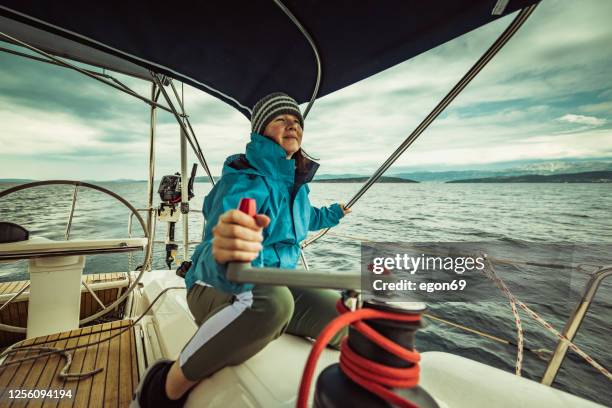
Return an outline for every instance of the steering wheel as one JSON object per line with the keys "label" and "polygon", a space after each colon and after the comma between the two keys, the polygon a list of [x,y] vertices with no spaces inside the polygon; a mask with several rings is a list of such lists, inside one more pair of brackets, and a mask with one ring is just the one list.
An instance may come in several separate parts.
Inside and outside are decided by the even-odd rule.
{"label": "steering wheel", "polygon": [[[111,304],[105,307],[100,311],[79,321],[80,326],[108,313],[127,298],[131,291],[136,287],[143,275],[152,255],[151,241],[144,220],[138,212],[129,202],[119,195],[103,187],[81,181],[61,180],[48,180],[22,184],[0,192],[0,199],[18,191],[46,185],[74,185],[75,191],[80,187],[87,187],[101,192],[112,197],[129,209],[139,222],[144,232],[145,238],[149,239],[149,243],[146,250],[144,264],[146,266],[141,269],[139,275],[123,294]],[[26,327],[14,326],[0,323],[0,330],[19,333],[26,333]]]}

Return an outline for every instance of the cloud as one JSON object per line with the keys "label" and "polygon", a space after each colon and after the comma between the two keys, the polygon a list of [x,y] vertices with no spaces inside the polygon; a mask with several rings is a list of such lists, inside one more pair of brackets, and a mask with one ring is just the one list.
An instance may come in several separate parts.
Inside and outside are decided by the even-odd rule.
{"label": "cloud", "polygon": [[[612,96],[609,79],[612,75],[612,28],[608,21],[612,8],[612,2],[547,0],[541,4],[517,34],[403,155],[394,166],[466,166],[506,161],[569,158],[589,159],[609,155],[612,150],[612,125],[609,119]],[[0,141],[4,147],[0,155],[0,173],[1,177],[59,178],[73,176],[90,179],[145,178],[147,171],[149,124],[149,107],[144,103],[79,74],[56,67],[0,54]],[[360,82],[318,100],[305,123],[304,149],[322,162],[320,173],[367,173],[377,168],[426,116],[514,18],[510,15]],[[187,112],[212,172],[219,175],[225,157],[243,150],[249,136],[249,122],[241,113],[203,92],[185,85],[184,89]],[[156,174],[171,174],[179,169],[179,128],[172,114],[157,110]],[[149,96],[151,86],[147,82],[116,75],[142,95]],[[189,161],[196,161],[190,152]],[[19,162],[33,165],[18,166]]]}
{"label": "cloud", "polygon": [[594,126],[592,127],[600,126],[606,123],[608,121],[605,119],[598,118],[591,116],[579,115],[571,114],[567,114],[557,119],[560,121],[579,124],[583,125]]}

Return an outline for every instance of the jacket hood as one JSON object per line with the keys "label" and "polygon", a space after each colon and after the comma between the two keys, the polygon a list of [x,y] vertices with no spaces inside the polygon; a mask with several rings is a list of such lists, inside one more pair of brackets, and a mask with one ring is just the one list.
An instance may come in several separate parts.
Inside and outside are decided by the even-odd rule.
{"label": "jacket hood", "polygon": [[[296,173],[296,159],[286,159],[286,151],[272,139],[254,132],[251,135],[251,140],[246,147],[246,158],[250,168],[240,170],[249,173],[262,175],[282,182],[287,185],[302,184],[310,182],[314,176],[319,166],[319,164],[306,157],[306,171]],[[240,158],[243,155],[237,154],[231,156],[226,159],[223,170],[223,174],[239,171],[231,167],[230,163]]]}

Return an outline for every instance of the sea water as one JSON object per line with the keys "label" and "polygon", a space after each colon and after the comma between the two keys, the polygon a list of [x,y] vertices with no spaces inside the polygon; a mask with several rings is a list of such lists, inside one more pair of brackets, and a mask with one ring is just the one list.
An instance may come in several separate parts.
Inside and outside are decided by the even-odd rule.
{"label": "sea water", "polygon": [[[612,254],[612,184],[475,184],[407,183],[374,185],[353,207],[353,212],[328,234],[305,250],[310,269],[352,273],[360,272],[360,245],[362,241],[407,242],[502,242],[509,246],[508,258],[518,257],[531,242],[550,243],[550,259],[561,259],[553,243],[575,243],[583,247],[594,243],[603,259]],[[32,235],[63,240],[73,194],[73,186],[46,186],[23,191],[0,199],[0,220],[15,222],[27,228]],[[529,306],[561,332],[588,278],[585,274],[573,276],[570,286],[566,276],[552,268],[536,271],[547,279],[534,279],[530,274],[513,276],[513,292],[520,300],[522,295],[530,300]],[[428,319],[427,326],[417,332],[417,346],[420,351],[441,351],[453,353],[514,373],[516,348]],[[127,237],[129,211],[114,199],[94,190],[80,188],[70,235],[72,239]],[[435,302],[428,305],[430,314],[516,343],[516,330],[510,305],[500,291],[498,302],[445,303]],[[612,336],[612,281],[603,283],[574,342],[608,369],[612,368],[609,340]],[[570,350],[553,386],[606,405],[612,405],[612,388],[608,380]],[[310,201],[317,206],[348,201],[359,188],[359,184],[335,184],[311,183]],[[526,348],[555,350],[556,338],[521,311]],[[87,256],[85,273],[95,273],[126,271],[129,263],[127,254]],[[202,202],[211,185],[207,183],[195,184],[196,197],[190,202],[189,231],[191,241],[200,241],[203,227]],[[121,195],[137,208],[146,208],[147,183],[143,182],[123,183],[97,183]],[[547,363],[525,351],[522,376],[539,381]],[[27,262],[0,264],[0,281],[27,279]],[[166,269],[164,244],[156,244],[154,251],[153,269]],[[156,240],[164,241],[167,226],[158,222]],[[142,230],[134,217],[132,236],[142,236]],[[140,264],[143,255],[137,254],[131,262],[133,267]],[[182,239],[182,223],[176,227],[176,240]],[[15,184],[0,184],[1,191]]]}

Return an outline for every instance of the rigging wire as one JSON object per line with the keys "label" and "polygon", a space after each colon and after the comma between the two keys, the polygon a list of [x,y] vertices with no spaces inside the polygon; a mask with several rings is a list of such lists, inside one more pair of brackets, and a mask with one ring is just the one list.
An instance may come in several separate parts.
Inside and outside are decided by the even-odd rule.
{"label": "rigging wire", "polygon": [[[200,163],[206,172],[213,186],[215,185],[214,179],[211,173],[205,158],[204,157],[196,137],[195,136],[195,132],[193,135],[196,141],[197,145],[192,141],[191,136],[181,117],[164,87],[163,82],[158,74],[152,71],[150,72],[155,82],[158,86],[176,120],[184,133],[186,139],[189,143]],[[176,89],[171,81],[170,81],[173,91],[176,92]],[[188,120],[189,130],[193,131]]]}
{"label": "rigging wire", "polygon": [[[184,95],[183,99],[179,99],[178,94],[175,87],[172,79],[170,79],[170,85],[172,88],[176,98],[179,101],[184,118],[184,124],[186,123],[190,131],[196,146],[197,150],[196,152],[194,147],[194,152],[199,159],[213,186],[215,185],[214,179],[211,175],[211,172],[209,168],[203,152],[200,145],[197,137],[189,120],[184,107]],[[183,82],[181,82],[181,87],[183,87]]]}

